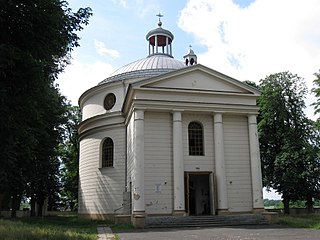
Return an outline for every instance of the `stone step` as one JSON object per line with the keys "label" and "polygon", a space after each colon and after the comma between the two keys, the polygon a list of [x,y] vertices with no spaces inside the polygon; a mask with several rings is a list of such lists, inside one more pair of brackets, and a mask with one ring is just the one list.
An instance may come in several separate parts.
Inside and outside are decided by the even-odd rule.
{"label": "stone step", "polygon": [[147,217],[146,222],[147,227],[152,228],[189,227],[201,227],[224,226],[247,225],[257,225],[270,224],[262,215],[258,214],[246,214],[244,215],[240,215],[206,216],[197,216],[177,217],[173,216],[153,217]]}

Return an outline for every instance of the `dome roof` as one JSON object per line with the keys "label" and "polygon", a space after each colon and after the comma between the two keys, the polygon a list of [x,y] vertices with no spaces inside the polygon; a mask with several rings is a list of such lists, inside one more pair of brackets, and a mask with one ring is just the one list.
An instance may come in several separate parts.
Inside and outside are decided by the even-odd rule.
{"label": "dome roof", "polygon": [[107,78],[98,84],[99,85],[106,83],[127,79],[138,78],[146,78],[160,75],[168,72],[186,67],[183,61],[175,60],[175,59],[165,54],[153,54],[146,58],[142,59],[136,61],[119,68],[114,72]]}
{"label": "dome roof", "polygon": [[98,84],[99,85],[111,82],[119,81],[128,79],[139,78],[147,78],[156,76],[175,70],[186,67],[184,62],[174,59],[172,55],[172,42],[174,37],[172,33],[167,30],[162,28],[162,23],[159,18],[163,16],[159,13],[157,16],[159,17],[158,28],[152,30],[147,33],[146,38],[149,44],[149,53],[148,57],[136,61],[126,65],[118,69],[114,72],[107,78]]}

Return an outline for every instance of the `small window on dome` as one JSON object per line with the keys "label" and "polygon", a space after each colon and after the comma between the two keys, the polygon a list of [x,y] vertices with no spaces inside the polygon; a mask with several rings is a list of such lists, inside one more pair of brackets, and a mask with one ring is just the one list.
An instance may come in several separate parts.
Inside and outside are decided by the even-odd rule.
{"label": "small window on dome", "polygon": [[104,100],[104,107],[107,111],[108,110],[112,109],[115,104],[116,100],[116,96],[112,93],[111,93],[107,94],[107,95]]}

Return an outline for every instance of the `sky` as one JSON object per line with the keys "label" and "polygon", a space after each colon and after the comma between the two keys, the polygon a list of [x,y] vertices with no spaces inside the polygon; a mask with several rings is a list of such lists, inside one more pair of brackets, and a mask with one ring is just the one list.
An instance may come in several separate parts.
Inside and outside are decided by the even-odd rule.
{"label": "sky", "polygon": [[[182,60],[191,45],[198,58],[197,62],[241,81],[248,80],[256,82],[273,73],[289,71],[305,79],[308,89],[312,89],[313,74],[320,70],[320,0],[314,0],[170,0],[69,0],[69,6],[75,11],[81,7],[92,7],[93,14],[88,25],[78,34],[81,38],[79,47],[73,51],[71,63],[59,77],[57,81],[61,91],[74,105],[78,104],[78,99],[83,92],[96,85],[107,77],[118,68],[139,59],[145,58],[148,54],[148,44],[145,37],[147,32],[157,27],[158,16],[159,11],[164,15],[161,20],[163,28],[169,30],[174,34],[173,47],[174,58]],[[306,98],[306,105],[308,106],[316,100],[310,93]],[[312,107],[308,107],[306,112],[307,116],[314,119]]]}

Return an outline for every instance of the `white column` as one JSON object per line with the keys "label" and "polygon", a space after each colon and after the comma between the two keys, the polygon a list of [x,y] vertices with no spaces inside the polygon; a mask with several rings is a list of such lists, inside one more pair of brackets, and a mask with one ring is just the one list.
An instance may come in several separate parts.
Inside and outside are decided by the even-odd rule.
{"label": "white column", "polygon": [[222,113],[214,113],[214,134],[215,156],[215,172],[217,184],[215,185],[217,186],[218,212],[220,211],[221,212],[228,211],[227,185],[226,184],[226,171],[225,167],[224,150],[223,126],[222,117]]}
{"label": "white column", "polygon": [[158,53],[158,44],[157,35],[155,35],[155,41],[156,53]]}
{"label": "white column", "polygon": [[134,126],[135,130],[134,153],[134,168],[132,196],[133,206],[133,212],[139,213],[143,213],[145,211],[144,190],[144,110],[134,110]]}
{"label": "white column", "polygon": [[264,209],[263,199],[262,188],[262,181],[261,164],[260,157],[259,144],[257,126],[256,115],[251,113],[248,117],[249,139],[250,149],[251,171],[252,184],[253,202],[253,209]]}
{"label": "white column", "polygon": [[174,213],[177,214],[184,214],[185,212],[185,207],[184,184],[184,170],[182,140],[182,116],[181,112],[177,111],[174,111],[173,114],[173,162],[174,184]]}
{"label": "white column", "polygon": [[169,45],[168,41],[169,43],[168,38],[167,36],[166,38],[166,54],[169,54],[168,47],[168,43]]}

